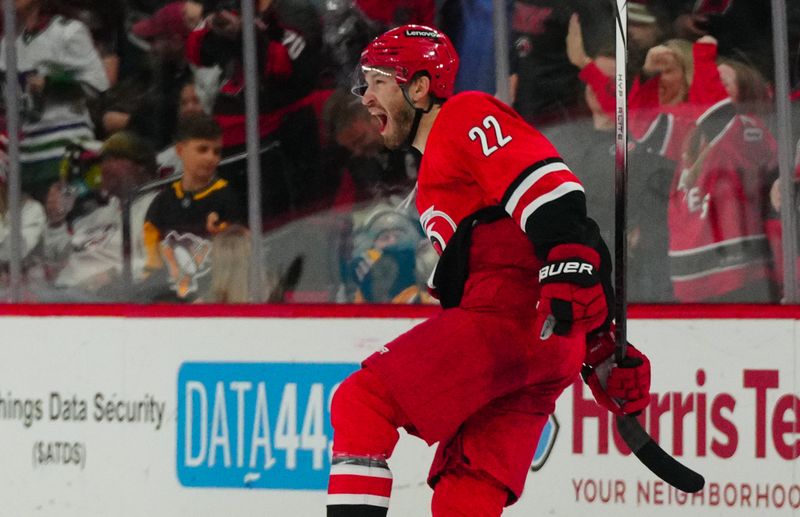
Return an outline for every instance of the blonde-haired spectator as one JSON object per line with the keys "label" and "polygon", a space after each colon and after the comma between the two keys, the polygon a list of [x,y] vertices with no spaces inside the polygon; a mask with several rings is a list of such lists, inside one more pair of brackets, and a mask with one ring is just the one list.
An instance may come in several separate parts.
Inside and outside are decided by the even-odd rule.
{"label": "blonde-haired spectator", "polygon": [[212,238],[211,261],[211,279],[208,294],[200,300],[205,303],[247,303],[253,301],[282,302],[287,290],[291,290],[296,282],[302,268],[302,258],[297,258],[289,265],[280,281],[275,273],[262,268],[259,275],[262,281],[261,285],[251,289],[251,279],[250,279],[252,251],[251,233],[244,225],[233,224]]}
{"label": "blonde-haired spectator", "polygon": [[242,225],[234,224],[212,238],[211,259],[211,284],[205,301],[209,303],[247,303],[251,301],[249,275],[252,250],[250,233],[248,229]]}

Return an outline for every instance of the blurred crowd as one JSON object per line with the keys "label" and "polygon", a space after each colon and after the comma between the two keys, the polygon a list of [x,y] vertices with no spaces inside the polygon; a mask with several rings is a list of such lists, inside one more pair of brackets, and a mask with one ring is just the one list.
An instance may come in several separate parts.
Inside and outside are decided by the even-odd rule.
{"label": "blurred crowd", "polygon": [[[462,58],[456,88],[506,94],[516,110],[549,138],[585,184],[590,215],[597,220],[609,245],[614,236],[615,21],[611,3],[594,0],[508,0],[510,92],[496,92],[492,0],[253,0],[255,20],[243,20],[240,0],[15,0],[17,35],[0,40],[0,71],[6,73],[6,45],[16,44],[19,94],[14,107],[20,114],[21,247],[27,302],[245,303],[254,299],[274,302],[433,303],[424,285],[438,257],[421,232],[413,202],[418,157],[411,152],[385,150],[375,121],[349,89],[362,47],[392,26],[413,23],[437,26],[451,36]],[[770,1],[766,0],[642,0],[628,3],[629,209],[627,235],[629,300],[643,302],[780,302],[782,263]],[[242,32],[245,22],[255,27],[260,179],[256,192],[248,192],[246,87]],[[800,123],[800,2],[787,1],[793,118]],[[7,289],[10,234],[6,166],[0,176],[0,284]],[[251,271],[251,231],[263,232],[265,246],[260,271]],[[261,225],[249,228],[248,209],[252,199],[260,199]],[[8,134],[4,126],[0,143],[5,151]]]}

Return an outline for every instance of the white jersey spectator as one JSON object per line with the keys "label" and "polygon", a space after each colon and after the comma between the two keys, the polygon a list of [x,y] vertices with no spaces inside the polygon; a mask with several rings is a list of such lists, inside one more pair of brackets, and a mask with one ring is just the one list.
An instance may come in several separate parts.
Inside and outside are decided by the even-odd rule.
{"label": "white jersey spectator", "polygon": [[[132,133],[121,132],[113,135],[104,143],[101,150],[102,192],[101,197],[108,199],[106,203],[68,222],[68,218],[60,203],[60,191],[64,186],[56,183],[48,192],[47,212],[49,225],[45,233],[45,255],[48,262],[55,266],[56,273],[53,284],[60,288],[76,288],[93,294],[108,286],[120,286],[119,278],[123,269],[122,210],[122,199],[130,195],[152,178],[155,170],[155,153],[148,142]],[[134,281],[141,278],[145,260],[142,233],[146,211],[157,192],[153,191],[136,198],[131,204],[131,264]],[[126,293],[117,293],[104,289],[103,295],[123,297]]]}
{"label": "white jersey spectator", "polygon": [[[86,215],[75,220],[70,226],[63,224],[48,227],[45,233],[45,252],[49,261],[63,262],[63,266],[59,271],[54,281],[55,287],[77,287],[91,291],[95,291],[119,275],[122,269],[122,211],[120,198],[111,197],[107,205],[101,206]],[[146,211],[157,192],[151,192],[137,199],[131,206],[131,261],[134,280],[141,279],[145,260],[145,256],[142,239],[142,230]]]}
{"label": "white jersey spectator", "polygon": [[[42,12],[41,0],[28,0],[17,7],[19,33],[16,38],[17,64],[22,96],[22,122],[21,159],[23,190],[42,200],[48,187],[58,176],[58,164],[69,142],[94,140],[93,126],[86,103],[87,99],[108,88],[109,82],[104,66],[95,48],[88,28],[80,21]],[[0,42],[0,71],[6,72],[6,47],[9,38],[4,37]]]}

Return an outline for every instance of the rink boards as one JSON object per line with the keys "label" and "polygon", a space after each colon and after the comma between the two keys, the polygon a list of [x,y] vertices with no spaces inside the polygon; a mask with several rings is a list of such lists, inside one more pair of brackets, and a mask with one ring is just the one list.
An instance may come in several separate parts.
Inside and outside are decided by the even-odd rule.
{"label": "rink boards", "polygon": [[[44,317],[10,316],[2,318],[4,342],[0,373],[0,485],[4,494],[2,515],[83,516],[91,515],[302,516],[323,515],[331,433],[328,415],[329,400],[338,383],[358,366],[359,360],[417,322],[419,318],[285,317],[124,317],[112,315]],[[798,391],[798,320],[790,318],[759,319],[637,319],[630,322],[630,339],[646,351],[653,361],[653,399],[644,424],[664,449],[707,476],[707,489],[688,497],[653,477],[624,448],[607,415],[595,406],[587,389],[578,381],[563,395],[538,449],[523,498],[503,515],[658,515],[800,515],[800,423]],[[391,516],[425,516],[431,495],[424,482],[432,450],[404,435],[390,464],[395,476]]]}

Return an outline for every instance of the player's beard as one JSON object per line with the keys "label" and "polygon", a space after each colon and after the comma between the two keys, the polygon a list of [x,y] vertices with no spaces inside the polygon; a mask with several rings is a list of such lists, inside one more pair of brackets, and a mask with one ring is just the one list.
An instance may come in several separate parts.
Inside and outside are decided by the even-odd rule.
{"label": "player's beard", "polygon": [[415,110],[405,100],[398,108],[396,112],[392,114],[391,121],[394,127],[393,131],[384,133],[383,136],[385,146],[391,150],[395,150],[401,147],[406,141],[411,131],[415,114]]}

